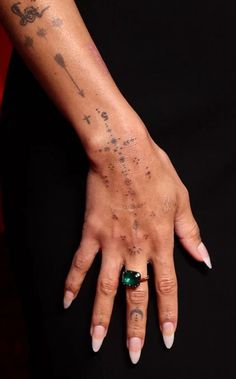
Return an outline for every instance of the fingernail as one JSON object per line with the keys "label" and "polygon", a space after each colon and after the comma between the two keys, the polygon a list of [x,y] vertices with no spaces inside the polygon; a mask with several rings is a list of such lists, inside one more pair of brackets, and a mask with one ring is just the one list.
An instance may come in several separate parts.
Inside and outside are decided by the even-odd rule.
{"label": "fingernail", "polygon": [[174,340],[174,326],[172,322],[164,322],[162,328],[162,333],[165,346],[169,349],[172,347]]}
{"label": "fingernail", "polygon": [[63,304],[64,302],[64,307],[65,309],[69,308],[69,307],[71,304],[74,298],[74,294],[70,291],[67,290],[64,295]]}
{"label": "fingernail", "polygon": [[129,339],[129,343],[128,345],[130,358],[133,364],[136,364],[138,361],[140,357],[141,353],[141,345],[142,343],[140,338],[136,337],[133,337]]}
{"label": "fingernail", "polygon": [[212,267],[211,261],[207,250],[204,244],[203,243],[202,241],[198,246],[197,248],[199,253],[207,267],[211,269]]}
{"label": "fingernail", "polygon": [[98,325],[93,328],[92,339],[92,347],[94,352],[97,352],[100,348],[103,342],[105,335],[105,329],[102,325]]}

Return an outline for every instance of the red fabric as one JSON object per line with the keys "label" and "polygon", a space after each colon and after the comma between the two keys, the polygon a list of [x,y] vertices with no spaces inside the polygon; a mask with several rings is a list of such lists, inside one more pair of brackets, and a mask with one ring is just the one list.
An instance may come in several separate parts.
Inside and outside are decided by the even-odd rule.
{"label": "red fabric", "polygon": [[[3,96],[5,81],[9,62],[11,54],[12,48],[10,41],[4,30],[0,24],[0,108],[1,106]],[[0,232],[1,234],[4,230],[4,226],[2,214],[2,213],[1,190],[0,192]]]}

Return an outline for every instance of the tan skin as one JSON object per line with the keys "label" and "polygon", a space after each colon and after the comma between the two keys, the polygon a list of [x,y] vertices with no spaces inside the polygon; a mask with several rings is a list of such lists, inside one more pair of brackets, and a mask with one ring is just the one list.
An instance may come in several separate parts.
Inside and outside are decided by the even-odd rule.
{"label": "tan skin", "polygon": [[[81,242],[76,252],[69,272],[65,282],[64,305],[67,309],[78,294],[86,274],[98,252],[102,254],[102,263],[98,280],[93,312],[91,316],[91,332],[94,351],[99,349],[108,329],[115,296],[122,268],[138,271],[144,278],[147,274],[147,262],[153,265],[158,306],[159,323],[167,348],[172,345],[178,317],[177,304],[177,282],[173,258],[174,232],[178,236],[184,247],[193,258],[210,266],[209,256],[202,243],[199,228],[191,210],[188,191],[176,172],[166,152],[153,141],[142,121],[117,88],[94,44],[73,1],[43,0],[17,2],[6,0],[0,0],[0,16],[16,47],[45,90],[61,111],[71,122],[83,144],[90,162],[90,170],[88,175],[85,220]],[[132,362],[137,363],[144,343],[146,326],[148,295],[148,282],[144,281],[136,288],[127,288],[127,344]]]}

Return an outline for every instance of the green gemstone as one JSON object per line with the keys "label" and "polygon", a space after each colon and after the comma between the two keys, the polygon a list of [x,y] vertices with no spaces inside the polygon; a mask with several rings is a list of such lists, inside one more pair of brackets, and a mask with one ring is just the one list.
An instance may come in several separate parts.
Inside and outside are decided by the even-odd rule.
{"label": "green gemstone", "polygon": [[139,272],[128,270],[124,271],[123,270],[122,277],[122,283],[127,286],[138,286],[140,284],[141,274]]}

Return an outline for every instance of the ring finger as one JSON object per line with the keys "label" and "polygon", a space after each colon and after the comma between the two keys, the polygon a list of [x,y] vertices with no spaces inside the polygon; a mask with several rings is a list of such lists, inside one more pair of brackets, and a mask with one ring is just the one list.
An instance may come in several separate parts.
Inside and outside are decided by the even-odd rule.
{"label": "ring finger", "polygon": [[[146,330],[147,311],[148,299],[148,285],[147,281],[145,281],[140,283],[140,285],[136,287],[129,287],[127,286],[126,290],[127,312],[127,346],[129,350],[130,359],[134,364],[138,362],[144,342]],[[135,280],[133,271],[137,271],[141,274],[141,278],[147,278],[147,262],[146,262],[132,263],[130,262],[126,264],[126,270],[132,271],[125,274],[131,277],[131,279]]]}

